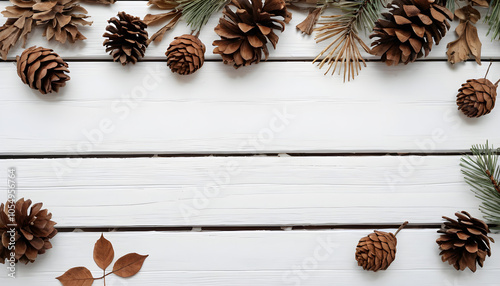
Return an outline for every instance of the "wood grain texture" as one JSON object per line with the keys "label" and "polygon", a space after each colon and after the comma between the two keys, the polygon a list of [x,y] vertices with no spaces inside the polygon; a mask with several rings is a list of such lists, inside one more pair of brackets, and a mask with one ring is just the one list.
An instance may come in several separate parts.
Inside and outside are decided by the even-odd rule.
{"label": "wood grain texture", "polygon": [[[88,10],[89,20],[94,22],[92,26],[80,28],[82,32],[88,39],[75,44],[60,44],[56,41],[48,42],[42,35],[42,31],[38,29],[30,35],[27,47],[35,45],[52,48],[65,59],[96,59],[111,60],[110,56],[106,54],[102,44],[107,20],[115,16],[120,10],[142,18],[149,13],[161,13],[166,11],[152,9],[147,6],[145,1],[119,1],[113,5],[107,6],[99,5],[81,4]],[[286,28],[285,32],[279,35],[279,43],[276,51],[271,51],[270,59],[285,60],[289,59],[300,60],[309,60],[314,58],[330,43],[327,41],[319,44],[315,43],[314,36],[303,36],[294,27],[305,18],[306,13],[293,10],[293,19]],[[185,21],[180,21],[176,28],[168,32],[160,44],[151,44],[146,53],[146,59],[162,60],[166,61],[165,52],[169,44],[174,37],[191,32]],[[477,25],[480,39],[483,44],[482,51],[483,60],[500,59],[500,41],[492,41],[486,34],[488,26],[481,21]],[[213,31],[222,13],[215,13],[201,32],[200,38],[207,47],[206,58],[220,60],[220,56],[212,54],[212,42],[219,38]],[[447,35],[439,45],[435,46],[427,59],[446,59],[446,44],[456,39],[454,29],[457,24],[456,20]],[[23,50],[19,45],[9,53],[9,59],[15,59],[15,55],[19,55]],[[151,35],[162,26],[150,26],[148,31]],[[9,1],[1,1],[0,6],[2,10],[9,5]],[[376,59],[376,57],[363,53],[367,59]],[[367,44],[372,43],[365,34],[364,39]],[[486,9],[479,8],[484,16]],[[0,23],[4,23],[5,19],[0,19]]]}
{"label": "wood grain texture", "polygon": [[[219,63],[208,62],[202,70],[190,77],[175,76],[168,71],[165,63],[145,62],[126,68],[111,62],[72,62],[70,66],[72,80],[57,95],[41,96],[20,81],[13,63],[0,63],[0,72],[3,76],[3,83],[0,87],[0,155],[38,154],[114,154],[143,153],[150,154],[191,153],[332,152],[466,152],[472,144],[484,143],[488,138],[493,143],[500,142],[500,134],[495,131],[500,118],[500,113],[494,111],[481,119],[468,119],[457,110],[455,100],[458,88],[466,79],[483,75],[486,69],[470,62],[457,69],[452,69],[440,62],[415,63],[410,66],[388,67],[381,63],[370,63],[356,81],[344,84],[339,77],[322,76],[310,63],[292,62],[271,62],[236,71]],[[494,65],[489,73],[492,78],[499,76],[500,66]]]}
{"label": "wood grain texture", "polygon": [[[108,276],[107,285],[265,285],[309,285],[314,286],[333,285],[384,285],[403,285],[415,286],[420,285],[441,286],[478,285],[497,285],[498,272],[500,268],[500,260],[494,258],[500,250],[498,243],[492,245],[493,257],[486,259],[484,268],[473,274],[469,271],[457,272],[450,266],[441,262],[435,241],[438,236],[435,230],[417,230],[407,229],[398,234],[398,246],[396,259],[388,270],[377,273],[367,272],[358,267],[354,258],[355,247],[359,239],[368,234],[372,230],[346,230],[332,231],[222,232],[180,233],[170,232],[108,233],[104,235],[114,244],[117,257],[132,251],[150,255],[146,260],[142,270],[135,276],[126,280],[116,277]],[[86,266],[97,276],[102,273],[92,260],[92,250],[94,243],[101,235],[96,233],[60,233],[53,240],[54,247],[38,259],[34,265],[17,265],[17,279],[8,278],[4,275],[0,275],[0,284],[5,285],[61,285],[54,279],[73,266]],[[101,281],[96,281],[94,285],[103,285]],[[3,267],[0,273],[7,272]]]}
{"label": "wood grain texture", "polygon": [[459,156],[398,157],[222,157],[174,158],[84,159],[2,160],[0,172],[6,173],[8,167],[16,167],[18,175],[18,197],[30,198],[35,202],[42,201],[54,215],[59,227],[119,227],[136,226],[141,227],[188,226],[259,226],[369,224],[399,224],[401,219],[420,224],[440,224],[442,215],[452,216],[456,211],[466,210],[477,216],[481,215],[478,210],[479,202],[465,183],[460,173]]}

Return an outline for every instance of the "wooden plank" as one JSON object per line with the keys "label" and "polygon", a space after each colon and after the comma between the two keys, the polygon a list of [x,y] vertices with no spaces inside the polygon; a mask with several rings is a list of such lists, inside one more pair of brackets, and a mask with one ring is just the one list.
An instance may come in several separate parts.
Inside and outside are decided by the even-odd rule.
{"label": "wooden plank", "polygon": [[[107,285],[291,285],[393,285],[401,285],[401,280],[406,285],[452,286],[459,285],[495,285],[500,271],[500,260],[494,258],[500,250],[498,243],[492,245],[493,257],[486,260],[484,268],[480,269],[475,273],[468,271],[458,272],[440,260],[439,251],[435,242],[438,235],[434,229],[424,230],[407,229],[398,234],[398,251],[396,259],[388,270],[376,273],[363,271],[357,264],[354,258],[355,247],[359,239],[372,230],[365,230],[262,232],[224,232],[178,233],[172,232],[108,233],[104,234],[114,245],[116,258],[130,252],[150,255],[146,260],[139,274],[129,279],[108,276]],[[0,278],[1,285],[60,285],[55,278],[71,267],[86,266],[97,276],[102,273],[92,260],[93,245],[100,235],[96,233],[60,233],[53,240],[54,248],[39,258],[35,264],[17,266],[16,279],[6,278],[7,270],[2,266]],[[94,285],[103,285],[101,281],[96,281]]]}
{"label": "wooden plank", "polygon": [[186,158],[75,159],[44,159],[0,160],[0,172],[7,174],[7,168],[16,167],[18,175],[18,197],[30,198],[35,202],[42,201],[53,214],[60,227],[105,227],[224,226],[260,226],[370,224],[396,224],[403,220],[421,224],[439,224],[443,215],[452,215],[457,211],[466,210],[477,216],[481,215],[478,209],[480,203],[466,185],[460,172],[458,156],[399,157],[386,156],[382,157],[210,157]]}
{"label": "wooden plank", "polygon": [[[135,153],[158,154],[181,153],[211,153],[358,152],[466,152],[472,144],[483,143],[488,139],[493,143],[500,143],[500,134],[495,132],[500,115],[495,109],[491,114],[479,119],[468,119],[456,109],[455,98],[459,87],[467,78],[483,76],[486,69],[470,62],[461,68],[453,70],[438,62],[416,63],[407,67],[387,67],[382,63],[370,63],[356,81],[344,84],[340,78],[323,77],[310,63],[294,62],[272,62],[236,71],[218,63],[210,62],[198,73],[190,77],[173,76],[163,63],[155,62],[142,63],[126,68],[111,62],[73,62],[70,66],[72,80],[58,95],[42,96],[21,82],[12,63],[0,63],[0,72],[3,76],[3,83],[0,87],[0,122],[4,122],[0,127],[0,154],[8,155],[73,154],[122,154]],[[499,73],[500,67],[493,65],[489,76],[494,79]]]}
{"label": "wooden plank", "polygon": [[[42,36],[42,32],[39,28],[30,37],[27,47],[35,45],[53,48],[66,59],[98,59],[111,60],[110,56],[106,54],[102,45],[103,39],[102,35],[105,31],[108,19],[114,16],[120,11],[125,11],[136,16],[142,17],[147,14],[157,11],[148,7],[145,1],[119,1],[111,6],[83,4],[88,11],[90,16],[89,20],[94,22],[92,26],[81,28],[82,33],[88,38],[83,42],[63,45],[53,41],[49,43]],[[330,43],[315,44],[314,38],[301,35],[294,27],[307,16],[304,12],[293,11],[294,18],[287,27],[285,32],[279,35],[280,39],[277,50],[271,52],[271,59],[285,60],[290,58],[309,60],[314,58]],[[175,29],[167,33],[161,44],[153,44],[147,49],[146,59],[165,60],[165,51],[174,37],[190,32],[189,28],[183,20]],[[486,36],[488,26],[481,21],[477,25],[480,39],[482,43],[482,56],[484,60],[499,59],[500,41],[491,41],[490,37]],[[199,37],[207,47],[206,58],[220,60],[220,56],[212,54],[212,42],[219,38],[213,30],[217,24],[221,13],[213,15]],[[454,21],[450,31],[440,45],[434,46],[432,51],[427,59],[446,59],[446,44],[455,39],[454,29],[458,23]],[[15,59],[15,55],[19,55],[23,49],[18,46],[10,52],[9,59]],[[151,35],[162,26],[150,26],[148,30]],[[9,5],[9,1],[1,1],[0,6],[2,10]],[[367,44],[372,43],[365,34],[364,39]],[[377,58],[364,53],[367,59],[375,59]],[[479,8],[484,15],[487,9]],[[4,18],[0,18],[0,23],[5,22]]]}

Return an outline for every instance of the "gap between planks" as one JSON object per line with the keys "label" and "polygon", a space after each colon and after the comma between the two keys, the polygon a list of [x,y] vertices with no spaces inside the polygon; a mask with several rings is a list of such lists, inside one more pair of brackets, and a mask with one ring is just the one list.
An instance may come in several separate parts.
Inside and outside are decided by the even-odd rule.
{"label": "gap between planks", "polygon": [[358,152],[336,153],[265,153],[267,152],[257,153],[200,153],[196,154],[192,153],[176,153],[154,154],[141,154],[137,153],[117,154],[100,154],[60,155],[49,154],[37,155],[0,155],[0,160],[36,159],[57,159],[74,158],[91,159],[96,158],[100,159],[125,158],[160,158],[205,157],[279,157],[287,156],[290,157],[360,157],[387,156],[457,156],[472,155],[472,152],[456,152],[451,151],[447,152]]}

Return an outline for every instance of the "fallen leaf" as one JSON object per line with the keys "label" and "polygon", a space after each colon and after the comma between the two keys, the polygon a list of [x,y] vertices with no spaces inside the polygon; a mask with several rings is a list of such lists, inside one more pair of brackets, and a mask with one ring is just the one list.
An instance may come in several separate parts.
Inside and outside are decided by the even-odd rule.
{"label": "fallen leaf", "polygon": [[114,250],[111,242],[104,238],[103,234],[101,234],[101,238],[95,243],[93,255],[95,263],[102,269],[104,270],[110,265],[114,258]]}
{"label": "fallen leaf", "polygon": [[479,38],[477,29],[474,25],[480,18],[480,13],[469,5],[455,11],[455,15],[460,19],[460,23],[455,30],[456,34],[458,35],[458,39],[447,44],[447,51],[448,61],[453,64],[464,61],[472,57],[474,57],[477,63],[481,66],[481,49],[482,45]]}
{"label": "fallen leaf", "polygon": [[91,273],[87,268],[83,267],[74,267],[76,268],[72,268],[67,271],[62,275],[56,278],[57,279],[65,286],[89,286],[93,284],[94,280],[94,279]]}
{"label": "fallen leaf", "polygon": [[308,15],[305,20],[297,25],[296,28],[298,29],[303,33],[308,34],[306,35],[311,35],[321,13],[323,9],[319,7],[312,10],[310,10]]}
{"label": "fallen leaf", "polygon": [[151,25],[157,24],[163,21],[165,21],[177,15],[179,13],[175,11],[170,11],[172,12],[157,14],[147,14],[144,18],[143,20],[148,26]]}
{"label": "fallen leaf", "polygon": [[113,273],[123,278],[130,277],[138,273],[142,267],[145,260],[149,255],[140,255],[136,253],[130,253],[118,259],[115,263],[113,267]]}
{"label": "fallen leaf", "polygon": [[475,57],[476,62],[480,65],[481,65],[481,50],[482,44],[479,39],[478,34],[477,28],[473,25],[469,23],[466,27],[465,36],[466,34],[466,42],[467,42],[472,55]]}

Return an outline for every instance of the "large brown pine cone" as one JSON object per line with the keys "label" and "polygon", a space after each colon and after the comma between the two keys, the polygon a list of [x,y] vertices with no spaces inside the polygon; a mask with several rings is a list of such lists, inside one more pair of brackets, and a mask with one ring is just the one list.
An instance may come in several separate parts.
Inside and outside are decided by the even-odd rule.
{"label": "large brown pine cone", "polygon": [[12,6],[5,7],[5,10],[1,12],[3,16],[8,18],[4,24],[0,28],[0,56],[6,61],[9,50],[21,39],[23,39],[23,49],[28,36],[36,22],[32,20],[33,12],[32,8],[36,1],[11,0]]}
{"label": "large brown pine cone", "polygon": [[45,35],[49,41],[53,38],[59,42],[64,43],[67,41],[74,43],[78,40],[83,40],[87,38],[79,32],[77,25],[89,25],[93,24],[83,19],[90,17],[86,15],[88,11],[78,4],[77,5],[78,0],[55,0],[53,1],[41,1],[34,5],[33,8],[34,12],[33,19],[37,20],[36,24],[45,26],[44,37]]}
{"label": "large brown pine cone", "polygon": [[183,75],[188,75],[193,73],[203,66],[204,62],[204,54],[206,50],[205,45],[200,41],[198,37],[186,34],[179,37],[175,37],[174,41],[170,45],[166,53],[167,59],[167,63],[173,73],[174,72]]}
{"label": "large brown pine cone", "polygon": [[[233,0],[224,8],[223,15],[214,31],[222,38],[213,42],[216,47],[213,53],[221,55],[225,64],[230,64],[237,68],[260,62],[262,57],[263,52],[267,61],[269,53],[267,46],[269,40],[275,49],[279,38],[273,29],[284,31],[285,26],[291,19],[291,14],[287,11],[285,1],[283,0],[265,0],[264,6],[261,0]],[[235,13],[230,9],[230,4],[236,7]],[[278,20],[279,16],[284,20]]]}
{"label": "large brown pine cone", "polygon": [[43,94],[58,92],[60,87],[64,87],[70,78],[66,73],[69,73],[68,64],[57,54],[50,49],[34,46],[25,50],[21,55],[17,57],[17,70],[18,74],[24,83],[29,85],[31,88],[39,90]]}
{"label": "large brown pine cone", "polygon": [[447,262],[458,270],[464,270],[468,267],[472,272],[476,272],[476,263],[483,267],[483,263],[486,257],[491,255],[490,241],[495,242],[492,238],[487,236],[490,231],[488,225],[481,220],[472,217],[469,213],[464,211],[455,213],[459,220],[456,220],[443,216],[446,221],[438,232],[443,234],[436,241],[441,251],[440,254],[443,262]]}
{"label": "large brown pine cone", "polygon": [[374,232],[363,238],[358,243],[355,256],[359,266],[363,267],[364,270],[378,271],[379,270],[386,270],[395,259],[396,253],[397,240],[395,234],[379,231],[374,231]]}
{"label": "large brown pine cone", "polygon": [[103,44],[106,48],[106,52],[110,52],[115,62],[119,62],[123,65],[130,63],[135,64],[140,58],[144,57],[147,46],[148,34],[146,30],[147,25],[139,18],[128,14],[124,12],[118,12],[118,18],[114,17],[107,21],[109,24],[106,29],[106,33],[102,36],[107,38]]}
{"label": "large brown pine cone", "polygon": [[15,245],[15,256],[16,262],[19,261],[26,264],[30,262],[34,262],[38,255],[46,252],[46,250],[53,247],[49,240],[57,234],[55,227],[56,223],[51,220],[52,214],[45,209],[42,210],[42,203],[33,204],[30,209],[31,200],[20,199],[15,204],[15,208],[14,223],[9,216],[9,208],[12,213],[12,208],[11,201],[0,205],[0,234],[2,241],[0,248],[0,261],[2,264],[11,257],[9,246]]}
{"label": "large brown pine cone", "polygon": [[414,61],[418,58],[428,55],[432,48],[433,42],[437,45],[450,27],[448,20],[453,20],[453,13],[444,7],[434,3],[430,0],[394,0],[388,7],[390,12],[382,14],[385,19],[379,19],[375,24],[374,31],[369,38],[377,38],[372,44],[372,48],[371,53],[378,56],[388,65],[396,65],[401,62],[407,64]]}
{"label": "large brown pine cone", "polygon": [[486,78],[482,78],[478,79],[470,79],[462,85],[457,96],[457,101],[458,109],[462,111],[467,117],[479,117],[488,114],[495,106],[498,82],[494,84]]}

